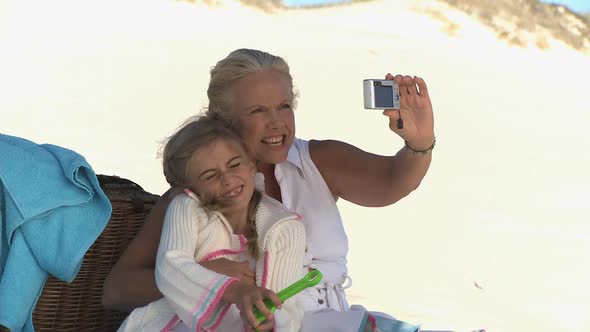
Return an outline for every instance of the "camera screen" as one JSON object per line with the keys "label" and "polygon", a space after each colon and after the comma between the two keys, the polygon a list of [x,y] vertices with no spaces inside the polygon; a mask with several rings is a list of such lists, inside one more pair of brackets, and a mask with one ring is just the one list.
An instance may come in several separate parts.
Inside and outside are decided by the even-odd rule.
{"label": "camera screen", "polygon": [[391,86],[384,86],[380,85],[382,86],[374,86],[375,98],[375,107],[389,108],[393,108],[393,87]]}

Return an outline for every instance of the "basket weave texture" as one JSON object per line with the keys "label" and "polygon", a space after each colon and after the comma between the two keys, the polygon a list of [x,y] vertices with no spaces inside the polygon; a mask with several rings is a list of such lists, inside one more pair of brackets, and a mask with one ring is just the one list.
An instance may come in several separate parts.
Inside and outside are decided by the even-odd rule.
{"label": "basket weave texture", "polygon": [[[131,181],[114,176],[98,175],[98,179],[102,188],[112,204],[112,215],[106,227],[85,255],[79,272],[73,282],[69,284],[50,276],[47,281],[33,313],[34,331],[98,331],[103,332],[116,331],[128,313],[120,312],[106,309],[101,305],[102,289],[105,278],[122,253],[140,229],[147,215],[159,197],[145,191],[138,185]],[[0,325],[0,332],[9,331]]]}

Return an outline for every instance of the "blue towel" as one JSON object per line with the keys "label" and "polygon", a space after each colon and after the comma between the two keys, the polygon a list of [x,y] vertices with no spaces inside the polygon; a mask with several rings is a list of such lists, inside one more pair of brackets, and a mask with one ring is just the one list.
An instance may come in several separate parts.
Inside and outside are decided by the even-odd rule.
{"label": "blue towel", "polygon": [[32,322],[32,312],[49,274],[70,283],[79,271],[84,255],[106,226],[111,214],[111,205],[98,183],[95,173],[85,159],[74,151],[48,144],[39,145],[25,139],[0,134],[0,300],[0,323],[13,331],[35,331]]}

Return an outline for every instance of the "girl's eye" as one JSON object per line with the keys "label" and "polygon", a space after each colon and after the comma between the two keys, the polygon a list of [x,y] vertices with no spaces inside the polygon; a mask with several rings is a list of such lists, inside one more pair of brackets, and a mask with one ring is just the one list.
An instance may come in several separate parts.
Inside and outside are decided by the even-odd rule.
{"label": "girl's eye", "polygon": [[284,109],[290,109],[292,108],[291,104],[286,103],[282,105],[281,108]]}
{"label": "girl's eye", "polygon": [[252,109],[250,112],[250,114],[253,114],[262,112],[264,110],[261,108],[254,108],[256,109]]}
{"label": "girl's eye", "polygon": [[235,168],[239,166],[240,166],[241,163],[239,162],[237,162],[232,164],[231,163],[230,168]]}
{"label": "girl's eye", "polygon": [[211,180],[217,177],[218,173],[212,173],[208,175],[204,178],[207,180]]}

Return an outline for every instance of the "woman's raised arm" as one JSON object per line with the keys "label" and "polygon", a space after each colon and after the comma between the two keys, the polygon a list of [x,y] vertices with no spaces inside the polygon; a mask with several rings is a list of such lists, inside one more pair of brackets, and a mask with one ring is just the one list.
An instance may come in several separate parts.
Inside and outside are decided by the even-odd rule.
{"label": "woman's raised arm", "polygon": [[[341,197],[356,204],[364,206],[376,207],[389,205],[404,197],[417,188],[428,170],[431,160],[431,152],[434,145],[433,112],[426,84],[421,78],[406,76],[399,76],[394,77],[389,74],[385,78],[395,80],[400,86],[400,110],[387,110],[383,112],[389,119],[389,128],[404,139],[407,144],[394,156],[380,156],[363,151],[351,145],[338,141],[331,140],[310,142],[310,155],[335,198]],[[403,127],[398,127],[400,115],[403,121]]]}

